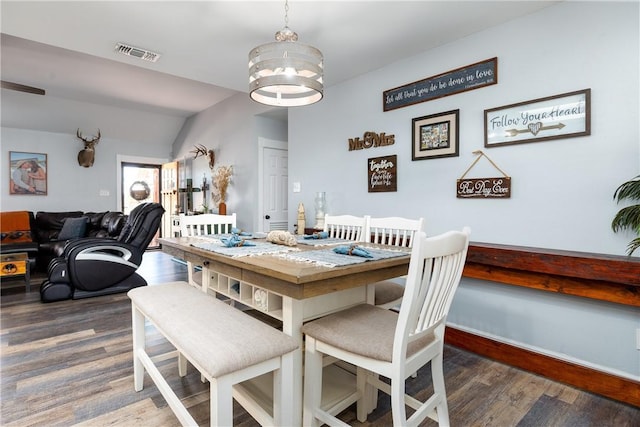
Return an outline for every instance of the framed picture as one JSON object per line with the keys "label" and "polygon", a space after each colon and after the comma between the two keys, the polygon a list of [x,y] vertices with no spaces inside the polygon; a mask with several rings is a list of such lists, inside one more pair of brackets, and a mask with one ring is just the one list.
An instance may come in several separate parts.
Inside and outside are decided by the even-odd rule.
{"label": "framed picture", "polygon": [[9,152],[9,158],[10,182],[9,194],[14,195],[47,195],[47,155],[40,153],[16,152]]}
{"label": "framed picture", "polygon": [[459,155],[459,109],[446,112],[412,119],[412,160],[421,160],[446,157],[455,157]]}
{"label": "framed picture", "polygon": [[590,88],[578,91],[571,92],[485,110],[484,115],[485,138],[484,146],[488,148],[500,146],[590,135]]}

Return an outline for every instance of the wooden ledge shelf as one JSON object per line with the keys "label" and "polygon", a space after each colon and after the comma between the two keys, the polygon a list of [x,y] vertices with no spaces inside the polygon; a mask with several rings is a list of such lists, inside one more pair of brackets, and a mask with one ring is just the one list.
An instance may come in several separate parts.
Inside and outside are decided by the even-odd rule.
{"label": "wooden ledge shelf", "polygon": [[640,307],[640,258],[590,253],[484,243],[472,242],[469,247],[465,268],[463,273],[464,277],[472,278],[547,291]]}
{"label": "wooden ledge shelf", "polygon": [[[631,306],[640,307],[640,258],[504,245],[472,242],[469,247],[465,268],[463,272],[464,277],[485,280],[503,284],[530,288],[544,291],[577,296]],[[448,327],[445,338],[447,343],[522,369],[592,392],[636,406],[640,407],[640,382],[616,376],[503,343]]]}

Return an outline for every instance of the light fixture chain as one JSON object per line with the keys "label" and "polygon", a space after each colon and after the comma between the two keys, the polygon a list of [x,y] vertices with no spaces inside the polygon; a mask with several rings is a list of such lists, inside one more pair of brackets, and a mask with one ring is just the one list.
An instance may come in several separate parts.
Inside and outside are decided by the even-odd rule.
{"label": "light fixture chain", "polygon": [[288,27],[288,12],[289,8],[288,4],[288,0],[285,0],[285,27]]}

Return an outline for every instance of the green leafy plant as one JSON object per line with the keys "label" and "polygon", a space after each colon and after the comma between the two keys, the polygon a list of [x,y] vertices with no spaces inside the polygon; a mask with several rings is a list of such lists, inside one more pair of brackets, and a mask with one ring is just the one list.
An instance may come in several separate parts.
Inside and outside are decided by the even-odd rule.
{"label": "green leafy plant", "polygon": [[[627,247],[627,254],[632,255],[634,251],[640,247],[640,203],[628,206],[621,209],[616,215],[612,222],[612,228],[614,232],[629,229],[633,231],[639,236],[631,241]],[[640,174],[634,178],[620,185],[616,190],[613,197],[618,203],[625,200],[640,202]]]}

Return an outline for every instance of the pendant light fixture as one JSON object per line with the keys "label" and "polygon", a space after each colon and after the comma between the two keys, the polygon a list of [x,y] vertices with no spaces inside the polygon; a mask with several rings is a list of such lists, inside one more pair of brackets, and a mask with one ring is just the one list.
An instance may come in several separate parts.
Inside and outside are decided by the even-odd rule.
{"label": "pendant light fixture", "polygon": [[274,35],[276,42],[264,44],[251,50],[249,54],[249,87],[250,97],[255,101],[267,105],[287,107],[303,106],[315,103],[323,98],[323,57],[321,52],[314,47],[296,42],[299,36],[288,27],[288,0],[285,0],[285,27]]}

